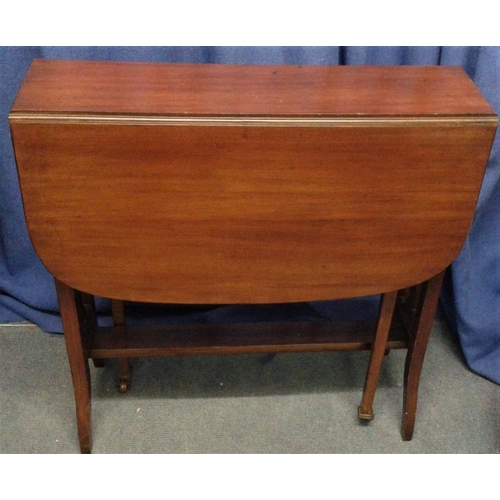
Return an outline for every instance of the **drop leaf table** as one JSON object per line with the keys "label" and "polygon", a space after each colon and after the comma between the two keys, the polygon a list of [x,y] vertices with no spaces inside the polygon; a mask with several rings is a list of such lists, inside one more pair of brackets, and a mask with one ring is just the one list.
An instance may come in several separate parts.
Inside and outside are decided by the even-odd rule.
{"label": "drop leaf table", "polygon": [[[497,117],[463,70],[457,67],[294,66],[142,63],[34,60],[11,109],[9,117],[28,231],[38,256],[55,278],[75,394],[77,423],[81,452],[91,452],[91,409],[89,359],[119,358],[120,391],[128,390],[131,357],[150,356],[367,349],[372,350],[358,414],[361,419],[373,419],[372,405],[384,353],[393,348],[407,348],[402,427],[403,440],[413,438],[419,379],[444,272],[458,254],[467,237],[497,124]],[[124,310],[125,301],[177,304],[265,304],[338,299],[371,295],[381,295],[379,320],[367,321],[136,327],[126,325]],[[97,326],[94,296],[111,298],[114,327]]]}

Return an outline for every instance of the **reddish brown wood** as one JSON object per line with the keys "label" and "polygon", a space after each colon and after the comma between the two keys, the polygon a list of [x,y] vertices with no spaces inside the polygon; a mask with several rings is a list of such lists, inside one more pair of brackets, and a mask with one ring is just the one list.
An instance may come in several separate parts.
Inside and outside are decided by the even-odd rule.
{"label": "reddish brown wood", "polygon": [[371,355],[368,369],[361,403],[358,411],[358,415],[361,419],[370,420],[374,418],[372,409],[375,393],[379,378],[382,362],[387,349],[387,342],[393,317],[394,309],[396,303],[397,291],[384,294],[381,299],[381,304],[377,330],[371,348]]}
{"label": "reddish brown wood", "polygon": [[285,127],[93,125],[15,123],[12,128],[29,232],[38,255],[56,277],[74,288],[108,298],[165,303],[267,303],[343,298],[386,292],[423,282],[450,264],[461,248],[471,220],[495,128],[485,126],[369,127]]}
{"label": "reddish brown wood", "polygon": [[399,321],[402,322],[406,330],[414,336],[418,322],[422,300],[424,296],[425,288],[424,284],[420,284],[401,290],[398,294],[395,313]]}
{"label": "reddish brown wood", "polygon": [[[13,106],[10,118],[28,227],[35,249],[54,276],[76,289],[120,300],[183,303],[266,303],[331,299],[385,292],[421,283],[448,266],[459,252],[469,228],[497,122],[492,111],[462,69],[445,67],[279,67],[34,61]],[[266,117],[268,121],[249,123],[254,117]],[[364,249],[370,248],[369,266]]]}
{"label": "reddish brown wood", "polygon": [[414,330],[411,337],[405,366],[404,385],[404,395],[402,429],[402,436],[405,441],[411,440],[413,436],[416,416],[419,383],[424,359],[429,338],[438,303],[444,275],[443,271],[423,285],[426,290],[419,295],[420,301],[413,326]]}
{"label": "reddish brown wood", "polygon": [[[127,338],[125,328],[125,315],[124,302],[119,300],[111,300],[111,307],[113,323],[114,325],[117,338],[117,345],[122,348],[127,348]],[[131,381],[131,367],[129,358],[120,357],[118,360],[118,383],[119,391],[123,393],[128,391]]]}
{"label": "reddish brown wood", "polygon": [[113,324],[116,326],[125,326],[125,315],[124,302],[119,300],[111,300],[111,309]]}
{"label": "reddish brown wood", "polygon": [[77,300],[76,296],[77,292],[56,279],[55,280],[63,326],[65,339],[75,394],[78,433],[80,445],[80,449],[82,453],[90,453],[91,447],[91,390],[89,369],[88,362],[88,351],[85,345],[84,329],[79,314]]}
{"label": "reddish brown wood", "polygon": [[35,60],[12,109],[13,112],[102,113],[134,115],[243,116],[389,116],[492,115],[492,110],[463,70],[458,67],[307,66],[164,64]]}
{"label": "reddish brown wood", "polygon": [[[90,355],[97,358],[120,357],[141,357],[175,355],[240,354],[275,352],[310,352],[328,350],[357,350],[370,349],[376,329],[377,321],[343,321],[337,322],[322,321],[318,322],[284,322],[229,324],[210,324],[146,326],[125,326],[126,343],[121,342],[116,327],[101,328],[93,334]],[[392,349],[407,348],[407,334],[402,326],[394,325],[387,346]]]}
{"label": "reddish brown wood", "polygon": [[[83,330],[87,332],[87,335],[91,335],[98,327],[94,296],[83,292],[77,292],[76,297],[81,301],[83,317],[82,316],[81,322],[83,326]],[[100,368],[104,367],[104,361],[100,359],[93,359],[94,366]]]}
{"label": "reddish brown wood", "polygon": [[[178,303],[260,303],[322,300],[387,292],[365,393],[365,405],[370,408],[396,291],[411,286],[409,303],[400,291],[397,310],[389,332],[388,348],[409,346],[400,333],[406,329],[412,334],[406,368],[403,439],[410,439],[413,432],[419,377],[444,269],[452,262],[466,239],[497,124],[496,116],[462,69],[446,67],[322,67],[199,65],[34,61],[9,115],[28,229],[37,254],[56,279],[75,392],[81,451],[90,450],[90,387],[87,358],[122,357],[149,355],[352,349],[370,348],[374,329],[367,338],[354,323],[332,336],[330,324],[317,324],[305,334],[300,325],[285,325],[280,333],[276,327],[249,324],[238,329],[258,332],[242,337],[221,327],[202,325],[191,335],[188,328],[172,327],[166,336],[125,326],[119,304],[123,300]],[[98,329],[88,293],[115,300],[115,328]]]}

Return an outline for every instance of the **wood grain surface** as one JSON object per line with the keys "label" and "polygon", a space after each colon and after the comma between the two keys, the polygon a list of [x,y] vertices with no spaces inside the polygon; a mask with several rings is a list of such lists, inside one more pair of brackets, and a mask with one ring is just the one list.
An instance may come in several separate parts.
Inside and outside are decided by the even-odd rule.
{"label": "wood grain surface", "polygon": [[[34,61],[9,115],[28,230],[35,249],[56,280],[75,393],[81,451],[90,452],[90,382],[87,358],[122,357],[120,375],[129,378],[128,356],[346,349],[373,348],[360,415],[371,418],[374,393],[383,355],[387,348],[408,347],[404,386],[403,439],[412,439],[419,378],[444,271],[460,251],[468,233],[497,125],[496,116],[463,70],[449,67],[342,67],[250,66]],[[122,300],[169,303],[273,303],[343,298],[384,293],[380,320],[373,343],[374,324],[363,334],[358,323],[345,324],[334,335],[328,323],[318,323],[303,337],[301,325],[222,327],[203,325],[187,336],[185,328],[171,328],[166,336],[151,328],[147,332],[124,326]],[[95,323],[95,308],[89,294],[113,298],[115,327],[104,331]],[[412,287],[405,303],[405,287]]]}
{"label": "wood grain surface", "polygon": [[83,125],[17,123],[12,126],[28,228],[36,251],[51,273],[74,288],[110,298],[154,302],[199,303],[259,303],[330,299],[386,292],[423,282],[449,265],[460,251],[470,226],[494,131],[487,126],[363,127],[247,127]]}
{"label": "wood grain surface", "polygon": [[494,115],[493,111],[467,75],[460,67],[414,66],[293,66],[198,64],[168,64],[44,60],[34,60],[12,109],[12,114],[26,112],[45,113],[150,115],[185,116],[316,116],[413,116]]}

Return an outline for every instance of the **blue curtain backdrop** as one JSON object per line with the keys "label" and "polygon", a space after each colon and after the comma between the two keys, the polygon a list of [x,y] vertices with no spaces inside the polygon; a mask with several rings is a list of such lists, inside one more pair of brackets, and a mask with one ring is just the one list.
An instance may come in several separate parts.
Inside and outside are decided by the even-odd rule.
{"label": "blue curtain backdrop", "polygon": [[[134,61],[261,64],[363,65],[458,65],[464,68],[498,114],[500,110],[500,47],[0,47],[0,323],[28,320],[51,332],[61,332],[61,326],[53,280],[35,254],[26,230],[7,117],[11,105],[32,59],[45,58]],[[461,253],[451,267],[441,298],[442,310],[451,327],[458,335],[466,361],[471,369],[500,385],[500,143],[497,133],[470,234]],[[162,308],[157,307],[137,309],[137,317],[142,321],[157,321],[159,316],[165,321],[175,322],[202,321],[313,319],[359,315],[363,317],[375,315],[376,303],[374,297],[361,300],[273,306],[200,308],[173,306]],[[100,322],[109,322],[107,301],[99,298]]]}

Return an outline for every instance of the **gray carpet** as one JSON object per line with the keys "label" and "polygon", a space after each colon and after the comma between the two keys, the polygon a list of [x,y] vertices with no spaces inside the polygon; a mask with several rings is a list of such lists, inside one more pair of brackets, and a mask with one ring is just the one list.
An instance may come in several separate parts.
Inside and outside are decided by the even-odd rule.
{"label": "gray carpet", "polygon": [[[153,358],[133,360],[134,371],[131,391],[124,396],[116,391],[116,364],[110,361],[104,369],[91,368],[93,384],[93,453],[198,453],[267,453],[325,454],[394,453],[500,453],[500,387],[470,372],[464,364],[456,338],[441,323],[435,323],[422,374],[415,435],[412,442],[403,442],[399,434],[402,400],[402,382],[405,351],[393,351],[385,359],[374,407],[375,419],[369,424],[360,423],[357,414],[368,357],[366,352],[282,354],[276,356],[250,355]],[[30,324],[0,325],[0,454],[29,454],[78,453],[72,385],[62,336],[47,334]]]}

